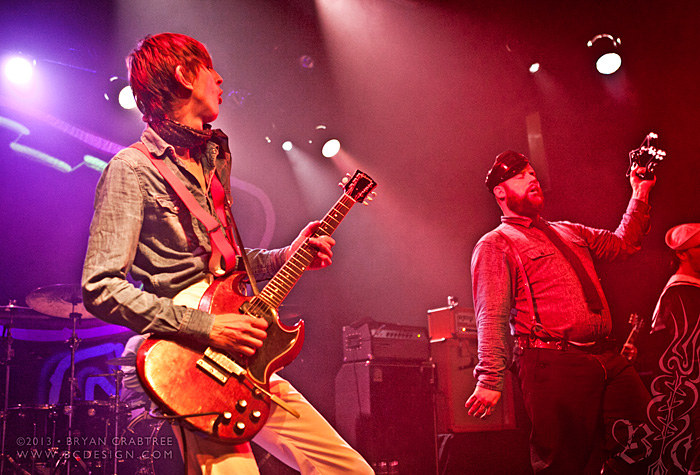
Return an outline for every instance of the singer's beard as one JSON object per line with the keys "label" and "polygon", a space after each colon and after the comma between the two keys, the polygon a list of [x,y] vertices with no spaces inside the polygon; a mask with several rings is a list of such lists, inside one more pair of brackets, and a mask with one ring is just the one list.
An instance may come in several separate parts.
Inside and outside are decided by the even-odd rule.
{"label": "singer's beard", "polygon": [[506,196],[505,198],[507,207],[518,215],[534,219],[538,217],[544,207],[544,197],[540,188],[535,191],[528,192],[523,196],[515,194],[507,187],[505,187]]}

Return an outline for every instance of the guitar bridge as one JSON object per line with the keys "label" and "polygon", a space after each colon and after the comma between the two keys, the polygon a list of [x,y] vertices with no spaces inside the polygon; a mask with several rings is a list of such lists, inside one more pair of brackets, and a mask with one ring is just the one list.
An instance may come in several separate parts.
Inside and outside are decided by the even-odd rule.
{"label": "guitar bridge", "polygon": [[246,375],[247,371],[228,356],[211,348],[205,350],[204,356],[197,361],[197,366],[212,377],[224,385],[231,376],[242,377]]}

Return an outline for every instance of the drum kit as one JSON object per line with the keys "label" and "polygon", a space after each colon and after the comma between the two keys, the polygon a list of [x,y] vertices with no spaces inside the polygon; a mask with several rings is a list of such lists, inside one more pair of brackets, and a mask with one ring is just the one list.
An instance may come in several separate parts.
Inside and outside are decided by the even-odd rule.
{"label": "drum kit", "polygon": [[[105,324],[86,311],[82,301],[81,288],[77,285],[59,284],[35,289],[26,297],[27,307],[17,306],[15,300],[0,308],[0,324],[3,328],[0,364],[4,369],[2,412],[0,416],[0,475],[12,474],[29,475],[158,475],[183,473],[179,450],[170,425],[152,415],[143,404],[127,404],[121,400],[121,386],[125,374],[120,366],[135,366],[134,358],[115,358],[106,362],[117,369],[112,372],[87,376],[113,378],[116,390],[109,400],[84,401],[77,398],[79,391],[76,376],[76,352],[81,341],[77,332],[78,328],[90,328]],[[72,331],[67,343],[70,349],[70,371],[68,379],[68,404],[31,405],[27,404],[9,405],[11,371],[15,365],[12,333],[14,329],[60,330],[66,328]]]}

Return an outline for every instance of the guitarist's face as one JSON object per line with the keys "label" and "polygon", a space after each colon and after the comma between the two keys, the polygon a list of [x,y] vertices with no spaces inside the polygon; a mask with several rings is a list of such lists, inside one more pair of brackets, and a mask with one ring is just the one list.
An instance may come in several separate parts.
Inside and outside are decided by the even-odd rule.
{"label": "guitarist's face", "polygon": [[535,172],[531,166],[528,164],[522,172],[498,185],[503,190],[496,192],[496,195],[500,202],[504,204],[508,210],[519,216],[534,218],[538,216],[544,206],[544,196]]}

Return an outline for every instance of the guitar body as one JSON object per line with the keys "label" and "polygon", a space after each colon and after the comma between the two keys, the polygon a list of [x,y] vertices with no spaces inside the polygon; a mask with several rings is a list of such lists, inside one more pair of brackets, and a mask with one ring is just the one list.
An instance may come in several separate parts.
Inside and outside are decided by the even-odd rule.
{"label": "guitar body", "polygon": [[[270,401],[261,393],[256,393],[254,386],[247,378],[230,377],[226,382],[222,382],[205,372],[198,363],[203,357],[206,347],[189,346],[170,340],[154,338],[147,338],[139,350],[137,356],[137,370],[141,381],[148,394],[158,405],[165,414],[187,415],[191,414],[216,413],[211,415],[183,418],[182,422],[191,429],[225,442],[236,444],[247,442],[258,432],[268,418],[270,410]],[[232,417],[229,421],[220,415],[230,413]]]}
{"label": "guitar body", "polygon": [[[215,315],[237,313],[265,319],[268,323],[266,340],[253,356],[231,355],[204,345],[193,345],[168,339],[147,338],[137,353],[137,373],[144,388],[165,414],[178,416],[188,427],[225,443],[238,444],[249,441],[262,427],[269,416],[272,401],[298,418],[298,413],[275,394],[269,394],[270,376],[293,361],[300,351],[304,341],[303,320],[293,326],[282,325],[276,310],[296,282],[313,261],[317,251],[307,241],[302,243],[256,297],[245,296],[240,290],[246,273],[235,273],[216,279],[206,290],[199,301],[198,309]],[[376,184],[370,177],[358,170],[352,178],[345,180],[344,194],[321,222],[316,235],[330,235],[355,203],[362,203]]]}
{"label": "guitar body", "polygon": [[[245,273],[235,273],[216,280],[210,285],[200,300],[199,309],[212,314],[243,313],[242,308],[246,308],[248,313],[258,318],[264,318],[268,321],[267,337],[253,357],[246,358],[240,355],[234,357],[220,353],[208,358],[207,351],[214,351],[203,346],[188,345],[166,339],[148,338],[139,350],[137,357],[137,372],[148,393],[166,413],[181,415],[211,413],[217,414],[185,418],[185,423],[191,428],[220,440],[235,444],[249,441],[264,424],[270,413],[270,399],[255,387],[269,389],[269,377],[294,359],[301,350],[303,343],[303,320],[293,327],[282,325],[275,310],[254,298],[244,296],[238,290]],[[244,375],[237,375],[235,371],[226,371],[226,362],[221,362],[218,358],[227,358],[248,372]],[[231,419],[222,418],[221,414],[231,413]]]}
{"label": "guitar body", "polygon": [[209,287],[200,301],[199,309],[212,314],[233,313],[246,313],[240,309],[245,306],[249,314],[259,318],[263,318],[268,322],[267,337],[263,342],[263,346],[251,357],[245,359],[244,363],[254,381],[267,387],[271,375],[293,361],[302,349],[304,338],[304,323],[302,319],[293,327],[284,325],[280,322],[276,311],[258,297],[249,297],[242,295],[239,289],[241,281],[247,276],[243,273],[236,273],[216,280]]}

